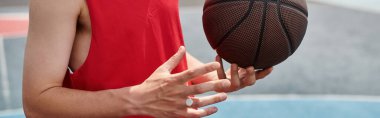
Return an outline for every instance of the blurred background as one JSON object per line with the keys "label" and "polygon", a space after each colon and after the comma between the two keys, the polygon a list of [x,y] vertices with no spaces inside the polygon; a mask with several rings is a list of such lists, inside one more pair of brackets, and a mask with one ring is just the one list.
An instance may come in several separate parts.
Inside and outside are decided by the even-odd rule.
{"label": "blurred background", "polygon": [[[220,112],[210,117],[215,118],[286,118],[318,118],[322,117],[329,118],[378,118],[380,114],[380,25],[380,13],[379,0],[308,0],[309,14],[309,25],[305,38],[295,54],[283,63],[275,67],[274,72],[267,78],[258,82],[255,86],[231,94],[230,99],[226,102],[218,104]],[[22,66],[25,43],[26,30],[28,13],[27,0],[0,0],[0,100],[0,118],[17,117],[23,117],[22,112],[21,92]],[[189,52],[204,62],[212,62],[216,54],[209,45],[205,37],[202,26],[202,10],[203,0],[180,0],[180,13],[186,46]]]}

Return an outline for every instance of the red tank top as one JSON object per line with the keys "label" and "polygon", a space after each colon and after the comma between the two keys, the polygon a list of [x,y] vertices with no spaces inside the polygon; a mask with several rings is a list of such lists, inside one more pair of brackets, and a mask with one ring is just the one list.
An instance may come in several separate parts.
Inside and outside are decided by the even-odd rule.
{"label": "red tank top", "polygon": [[[92,36],[90,50],[87,58],[84,64],[77,70],[68,76],[65,80],[65,86],[70,88],[83,90],[96,91],[100,90],[121,88],[140,84],[148,78],[153,72],[157,68],[175,54],[180,46],[184,45],[179,18],[178,0],[87,0],[87,2],[90,14],[92,27]],[[173,72],[174,73],[187,69],[186,59],[185,58]],[[135,116],[132,118],[143,118],[143,116]]]}

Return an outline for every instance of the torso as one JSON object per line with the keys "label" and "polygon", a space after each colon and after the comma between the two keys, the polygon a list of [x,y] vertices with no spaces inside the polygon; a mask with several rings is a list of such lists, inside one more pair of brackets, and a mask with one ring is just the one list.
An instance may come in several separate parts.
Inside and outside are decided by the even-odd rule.
{"label": "torso", "polygon": [[[77,26],[75,38],[72,48],[69,64],[72,74],[67,71],[64,83],[64,87],[81,90],[94,91],[113,89],[132,86],[140,84],[146,80],[154,71],[174,54],[175,54],[179,47],[184,45],[181,29],[178,10],[178,0],[87,0],[83,0],[80,13],[78,15]],[[175,73],[181,72],[187,69],[186,57],[184,58],[172,72]],[[148,116],[133,116],[129,118],[152,118]]]}
{"label": "torso", "polygon": [[78,18],[77,25],[76,33],[74,42],[70,58],[69,66],[72,71],[74,71],[78,69],[85,61],[88,55],[89,50],[91,41],[91,22],[88,8],[86,3],[85,0],[83,0],[81,7],[81,10]]}
{"label": "torso", "polygon": [[[93,91],[122,88],[140,84],[146,80],[150,75],[156,69],[171,57],[177,51],[179,47],[184,45],[179,16],[178,5],[178,0],[111,0],[82,0],[80,13],[78,13],[76,33],[74,39],[69,63],[69,67],[71,71],[67,71],[64,81],[64,87],[82,90]],[[172,72],[177,73],[187,69],[186,57],[179,64]]]}

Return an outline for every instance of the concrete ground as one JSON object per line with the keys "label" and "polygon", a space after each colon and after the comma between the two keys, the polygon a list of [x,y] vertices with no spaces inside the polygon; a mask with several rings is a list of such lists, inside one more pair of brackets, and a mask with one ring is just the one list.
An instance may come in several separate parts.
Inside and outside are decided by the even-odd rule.
{"label": "concrete ground", "polygon": [[[380,77],[380,45],[379,35],[380,27],[380,14],[366,12],[316,3],[309,3],[309,27],[303,43],[296,53],[285,62],[275,67],[274,72],[267,78],[258,82],[256,86],[245,89],[233,94],[299,94],[303,95],[310,94],[323,94],[365,95],[376,96],[380,95],[380,87],[378,84]],[[181,0],[181,18],[186,45],[190,53],[205,62],[209,62],[213,60],[215,53],[208,44],[204,35],[201,22],[202,8],[198,5],[203,2],[200,0]],[[9,71],[9,79],[11,84],[12,94],[11,108],[21,108],[21,92],[22,64],[25,41],[24,37],[19,39],[5,40],[5,45],[7,64]],[[18,12],[27,12],[27,8],[22,6],[12,4],[12,7],[2,4],[6,1],[21,1],[20,4],[25,4],[25,0],[2,0],[0,4],[0,13],[17,11]],[[3,96],[0,97],[0,110],[5,108]]]}

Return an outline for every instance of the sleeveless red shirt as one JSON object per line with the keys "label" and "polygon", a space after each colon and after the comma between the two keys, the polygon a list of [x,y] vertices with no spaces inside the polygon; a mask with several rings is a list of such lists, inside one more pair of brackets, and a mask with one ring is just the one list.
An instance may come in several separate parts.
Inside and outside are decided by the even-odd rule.
{"label": "sleeveless red shirt", "polygon": [[[90,50],[87,58],[84,64],[77,70],[68,76],[65,80],[65,86],[70,88],[83,90],[96,91],[100,90],[121,88],[140,84],[144,81],[162,64],[175,54],[180,46],[184,45],[179,16],[178,4],[178,0],[87,0],[87,2],[90,14],[92,27],[92,36]],[[180,72],[188,68],[185,57],[183,60],[172,73]],[[143,116],[133,116],[133,118],[143,118]]]}

